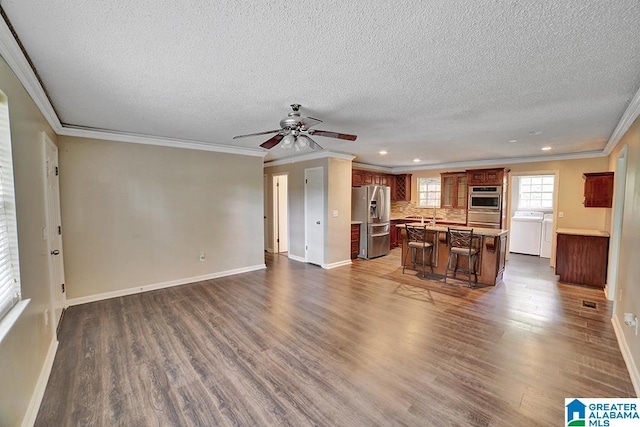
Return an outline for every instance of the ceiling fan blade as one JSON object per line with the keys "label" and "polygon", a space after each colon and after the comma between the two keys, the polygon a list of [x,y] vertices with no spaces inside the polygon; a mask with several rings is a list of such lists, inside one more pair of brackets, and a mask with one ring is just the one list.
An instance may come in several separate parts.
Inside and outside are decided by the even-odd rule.
{"label": "ceiling fan blade", "polygon": [[304,138],[308,141],[308,145],[313,149],[318,149],[323,150],[324,148],[311,138],[305,135],[300,135],[299,138]]}
{"label": "ceiling fan blade", "polygon": [[262,147],[266,149],[270,149],[277,145],[284,137],[285,136],[279,134],[274,136],[265,142],[260,145]]}
{"label": "ceiling fan blade", "polygon": [[353,135],[333,132],[329,131],[317,130],[312,130],[314,129],[310,130],[309,129],[309,134],[312,135],[328,137],[346,140],[352,141],[356,141],[357,135]]}
{"label": "ceiling fan blade", "polygon": [[301,128],[303,130],[307,130],[311,127],[314,126],[319,123],[322,123],[322,120],[310,117],[305,117],[300,120]]}
{"label": "ceiling fan blade", "polygon": [[241,138],[253,136],[263,135],[273,133],[279,132],[282,130],[280,129],[276,129],[278,130],[274,130],[256,133],[249,134],[243,135],[234,136],[232,139],[236,139]]}

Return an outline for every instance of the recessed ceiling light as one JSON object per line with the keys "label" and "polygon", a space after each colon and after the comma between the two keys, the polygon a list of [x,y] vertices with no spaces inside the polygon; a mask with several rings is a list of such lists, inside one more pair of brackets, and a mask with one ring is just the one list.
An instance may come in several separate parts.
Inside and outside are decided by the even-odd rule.
{"label": "recessed ceiling light", "polygon": [[548,146],[544,146],[546,147],[542,147],[543,152],[544,151],[548,151],[552,149],[552,147]]}
{"label": "recessed ceiling light", "polygon": [[383,150],[379,151],[379,154],[382,155],[386,155],[387,153],[387,151],[386,150]]}
{"label": "recessed ceiling light", "polygon": [[416,162],[420,162],[420,159],[419,158],[415,158],[414,157],[413,162],[418,163]]}
{"label": "recessed ceiling light", "polygon": [[529,134],[532,135],[539,135],[543,133],[543,131],[530,131]]}
{"label": "recessed ceiling light", "polygon": [[512,139],[507,142],[511,143],[515,143],[519,141],[516,139]]}

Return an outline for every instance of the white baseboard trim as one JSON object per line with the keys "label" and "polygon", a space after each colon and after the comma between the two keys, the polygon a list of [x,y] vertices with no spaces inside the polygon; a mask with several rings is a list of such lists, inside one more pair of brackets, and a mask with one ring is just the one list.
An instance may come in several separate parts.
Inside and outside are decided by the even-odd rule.
{"label": "white baseboard trim", "polygon": [[293,260],[296,261],[300,262],[305,263],[307,262],[305,258],[294,255],[293,255],[289,253],[288,256],[288,258]]}
{"label": "white baseboard trim", "polygon": [[98,294],[75,298],[67,299],[68,306],[73,306],[112,298],[140,293],[160,289],[192,283],[207,280],[249,272],[266,268],[266,264],[260,264],[231,270],[223,271],[205,275],[197,276],[159,283],[146,285]]}
{"label": "white baseboard trim", "polygon": [[338,267],[349,265],[353,264],[352,263],[351,259],[347,259],[349,260],[345,260],[332,263],[328,264],[322,264],[321,267],[325,269],[332,269]]}
{"label": "white baseboard trim", "polygon": [[46,388],[53,365],[58,346],[58,342],[55,336],[52,340],[33,393],[30,400],[28,407],[22,422],[22,427],[32,427],[35,423],[37,416]]}
{"label": "white baseboard trim", "polygon": [[614,315],[612,318],[612,322],[617,340],[624,360],[632,382],[636,396],[640,396],[640,374],[639,372],[627,343],[622,326],[619,322],[618,318]]}

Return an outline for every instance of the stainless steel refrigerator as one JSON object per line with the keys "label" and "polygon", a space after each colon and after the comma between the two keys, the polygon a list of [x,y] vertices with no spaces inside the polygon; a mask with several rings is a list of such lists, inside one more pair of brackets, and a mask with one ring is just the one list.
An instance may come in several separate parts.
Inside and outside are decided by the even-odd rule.
{"label": "stainless steel refrigerator", "polygon": [[356,187],[352,188],[352,221],[362,221],[359,257],[368,259],[385,255],[390,251],[390,225],[389,221],[390,211],[390,187],[386,186],[370,185],[368,186]]}

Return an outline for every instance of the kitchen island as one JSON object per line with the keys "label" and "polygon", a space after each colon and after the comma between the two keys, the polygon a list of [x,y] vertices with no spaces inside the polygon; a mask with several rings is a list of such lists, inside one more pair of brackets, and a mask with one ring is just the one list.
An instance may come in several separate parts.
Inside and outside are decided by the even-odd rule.
{"label": "kitchen island", "polygon": [[[477,266],[478,284],[495,285],[501,280],[504,272],[506,257],[506,246],[508,230],[503,229],[473,228],[474,236],[474,245],[479,251]],[[427,225],[426,229],[431,242],[435,242],[433,252],[434,263],[433,268],[434,274],[444,276],[449,252],[447,241],[447,225]],[[401,265],[403,265],[407,248],[406,225],[422,226],[426,224],[417,223],[397,224],[402,231],[402,250]],[[466,268],[466,257],[460,257],[460,268]],[[421,251],[417,251],[417,262],[422,265]],[[469,230],[471,227],[457,226],[454,228]],[[412,262],[409,258],[407,266],[412,268]],[[458,274],[458,278],[467,278],[462,274]]]}

